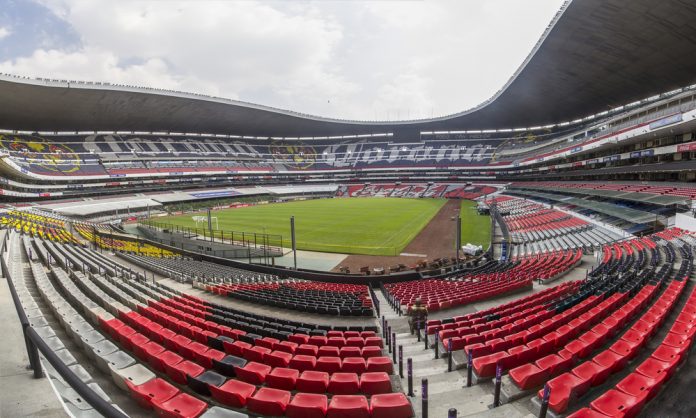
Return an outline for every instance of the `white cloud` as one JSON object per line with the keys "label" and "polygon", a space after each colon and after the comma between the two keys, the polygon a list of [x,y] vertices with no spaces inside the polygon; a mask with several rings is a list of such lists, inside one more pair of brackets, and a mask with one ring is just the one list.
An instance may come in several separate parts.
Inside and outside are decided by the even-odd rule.
{"label": "white cloud", "polygon": [[533,3],[510,0],[489,0],[482,2],[455,0],[435,1],[275,2],[181,1],[149,1],[45,0],[43,4],[68,23],[81,38],[82,47],[68,51],[47,47],[0,63],[0,71],[32,76],[89,80],[167,88],[210,94],[309,113],[342,118],[372,119],[429,117],[461,111],[485,100],[501,87],[527,55],[563,0],[538,0]]}
{"label": "white cloud", "polygon": [[5,38],[11,34],[12,33],[11,30],[5,27],[0,27],[0,40]]}

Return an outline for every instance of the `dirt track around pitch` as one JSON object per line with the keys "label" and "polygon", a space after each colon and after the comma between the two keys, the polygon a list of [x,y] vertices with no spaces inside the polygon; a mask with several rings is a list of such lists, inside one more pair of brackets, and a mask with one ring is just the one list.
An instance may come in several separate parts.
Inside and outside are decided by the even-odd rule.
{"label": "dirt track around pitch", "polygon": [[357,273],[363,266],[387,268],[394,265],[403,264],[410,267],[420,261],[446,257],[454,257],[456,252],[455,247],[456,223],[452,220],[460,213],[460,200],[448,200],[431,220],[407,246],[401,254],[416,254],[420,256],[386,256],[350,255],[332,270],[337,272],[342,265],[348,267],[352,273]]}

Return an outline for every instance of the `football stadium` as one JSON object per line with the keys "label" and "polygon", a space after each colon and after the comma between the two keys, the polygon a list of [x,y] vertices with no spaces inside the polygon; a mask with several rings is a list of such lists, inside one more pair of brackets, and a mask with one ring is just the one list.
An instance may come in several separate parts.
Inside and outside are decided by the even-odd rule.
{"label": "football stadium", "polygon": [[[0,417],[286,417],[290,418],[533,417],[695,417],[696,275],[696,5],[682,0],[573,0],[563,2],[530,52],[493,96],[473,108],[442,116],[372,120],[319,116],[213,95],[129,84],[0,73],[0,258],[1,272]],[[1,42],[10,33],[0,27],[0,54],[9,50]]]}

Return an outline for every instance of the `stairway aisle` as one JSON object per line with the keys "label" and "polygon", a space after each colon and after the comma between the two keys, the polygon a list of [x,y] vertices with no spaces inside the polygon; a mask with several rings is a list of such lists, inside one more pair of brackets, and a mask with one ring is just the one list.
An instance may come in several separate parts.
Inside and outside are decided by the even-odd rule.
{"label": "stairway aisle", "polygon": [[[487,382],[467,388],[466,383],[466,369],[455,370],[447,373],[447,358],[434,359],[434,349],[426,350],[423,340],[419,342],[416,336],[410,334],[407,316],[399,317],[390,306],[385,297],[380,291],[376,291],[383,315],[388,324],[396,334],[397,345],[403,345],[404,377],[402,384],[403,391],[407,394],[407,358],[411,358],[413,362],[413,375],[414,397],[409,398],[413,405],[416,417],[421,417],[421,379],[428,378],[428,409],[429,417],[447,417],[449,408],[456,408],[459,417],[468,416],[477,416],[515,418],[529,416],[528,411],[522,407],[519,411],[515,405],[507,405],[494,410],[488,408],[493,402],[493,383]],[[394,370],[399,370],[396,364]]]}

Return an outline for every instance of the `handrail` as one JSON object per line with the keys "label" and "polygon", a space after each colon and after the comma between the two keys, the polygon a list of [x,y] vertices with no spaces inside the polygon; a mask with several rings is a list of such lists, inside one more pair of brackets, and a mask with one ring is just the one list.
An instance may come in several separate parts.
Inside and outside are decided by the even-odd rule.
{"label": "handrail", "polygon": [[128,416],[116,408],[96,393],[66,366],[33,328],[27,318],[18,296],[2,253],[7,250],[7,242],[10,234],[6,234],[0,250],[0,267],[9,287],[12,298],[22,327],[25,340],[27,344],[27,351],[30,362],[30,366],[34,371],[34,377],[39,378],[43,377],[41,366],[38,353],[41,352],[46,359],[53,367],[78,394],[99,413],[108,418],[128,418]]}

